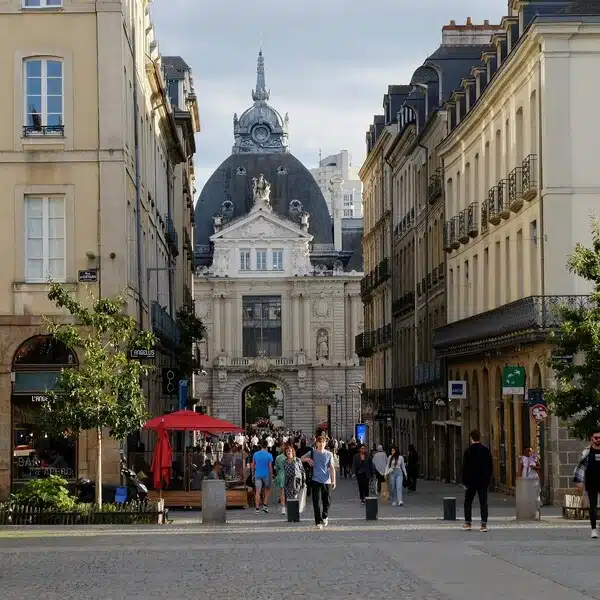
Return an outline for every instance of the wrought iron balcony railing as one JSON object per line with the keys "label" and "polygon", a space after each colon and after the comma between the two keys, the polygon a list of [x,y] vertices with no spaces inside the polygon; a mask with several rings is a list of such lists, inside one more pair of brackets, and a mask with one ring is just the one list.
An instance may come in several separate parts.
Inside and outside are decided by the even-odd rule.
{"label": "wrought iron balcony railing", "polygon": [[487,231],[488,229],[488,217],[489,219],[488,210],[488,200],[486,200],[482,203],[481,208],[481,232],[483,233]]}
{"label": "wrought iron balcony railing", "polygon": [[439,280],[443,280],[445,277],[445,263],[440,263],[438,267],[438,276]]}
{"label": "wrought iron balcony railing", "polygon": [[[414,311],[415,305],[415,292],[408,292],[399,299],[393,302],[392,307],[392,311],[395,316],[402,316],[411,312]],[[417,293],[425,294],[425,291],[421,285],[422,284],[417,284]]]}
{"label": "wrought iron balcony railing", "polygon": [[531,200],[536,196],[538,191],[537,170],[537,154],[529,154],[522,162],[522,188],[523,198],[526,200]]}
{"label": "wrought iron balcony railing", "polygon": [[479,231],[479,226],[478,222],[479,216],[479,206],[478,202],[474,202],[469,205],[467,212],[467,233],[469,237],[474,238],[478,235]]}
{"label": "wrought iron balcony railing", "polygon": [[509,173],[508,182],[508,201],[510,210],[516,213],[523,207],[523,194],[522,190],[523,172],[522,167],[517,167]]}
{"label": "wrought iron balcony railing", "polygon": [[438,198],[442,197],[443,193],[443,182],[441,172],[437,172],[431,176],[429,181],[428,188],[428,200],[430,204],[434,204]]}
{"label": "wrought iron balcony railing", "polygon": [[499,190],[498,186],[493,186],[488,192],[488,222],[494,225],[500,224],[501,219],[499,206]]}
{"label": "wrought iron balcony railing", "polygon": [[469,236],[467,232],[467,223],[468,211],[469,210],[465,209],[459,212],[458,219],[458,238],[460,243],[466,244],[469,240]]}
{"label": "wrought iron balcony railing", "polygon": [[173,221],[171,217],[166,217],[166,228],[165,237],[170,251],[172,256],[176,258],[179,254],[178,239],[178,234],[175,228]]}
{"label": "wrought iron balcony railing", "polygon": [[529,296],[488,311],[454,322],[436,329],[434,333],[434,347],[438,356],[454,356],[472,354],[514,344],[544,340],[550,332],[556,330],[560,325],[560,317],[556,309],[562,304],[567,304],[573,308],[583,308],[589,305],[589,296],[580,295],[558,296]]}
{"label": "wrought iron balcony railing", "polygon": [[40,136],[50,136],[63,137],[65,129],[63,125],[43,126],[41,125],[27,125],[23,127],[23,137]]}
{"label": "wrought iron balcony railing", "polygon": [[450,232],[451,238],[451,248],[456,249],[460,246],[459,233],[459,216],[454,216],[451,220]]}
{"label": "wrought iron balcony railing", "polygon": [[497,204],[498,212],[499,216],[503,219],[508,219],[510,215],[509,202],[509,192],[508,179],[504,179],[498,182],[498,189]]}
{"label": "wrought iron balcony railing", "polygon": [[160,306],[158,302],[154,301],[151,304],[151,318],[153,331],[168,345],[174,347],[178,346],[180,341],[180,333],[179,328],[176,322],[168,313],[164,308]]}
{"label": "wrought iron balcony railing", "polygon": [[452,252],[451,235],[451,221],[446,221],[443,226],[443,249],[447,252]]}

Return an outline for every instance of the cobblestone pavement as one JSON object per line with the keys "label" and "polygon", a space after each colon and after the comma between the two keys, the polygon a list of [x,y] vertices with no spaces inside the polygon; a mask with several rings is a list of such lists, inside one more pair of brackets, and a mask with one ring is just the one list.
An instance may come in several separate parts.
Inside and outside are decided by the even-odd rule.
{"label": "cobblestone pavement", "polygon": [[[329,527],[320,531],[310,522],[310,509],[301,523],[288,525],[278,514],[234,518],[221,528],[177,522],[165,527],[0,528],[0,599],[88,600],[147,599],[178,600],[243,598],[247,600],[295,599],[428,600],[479,600],[483,597],[512,600],[569,600],[600,599],[600,579],[597,568],[600,544],[590,538],[586,524],[552,519],[538,523],[518,524],[509,518],[510,506],[503,517],[498,517],[487,534],[460,531],[460,525],[420,516],[366,522],[362,516],[354,517],[350,486],[341,485]],[[441,489],[432,484],[430,500],[434,509]],[[498,511],[511,500],[493,498]],[[426,512],[427,485],[422,486],[422,506]]]}

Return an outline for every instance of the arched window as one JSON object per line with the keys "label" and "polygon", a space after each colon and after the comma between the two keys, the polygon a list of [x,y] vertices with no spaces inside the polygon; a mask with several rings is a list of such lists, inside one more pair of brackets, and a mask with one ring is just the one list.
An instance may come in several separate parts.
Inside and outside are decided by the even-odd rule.
{"label": "arched window", "polygon": [[42,368],[59,370],[64,367],[71,366],[77,366],[78,362],[75,353],[68,348],[65,344],[50,335],[40,335],[30,338],[22,343],[14,356],[13,363],[13,370],[24,370],[28,368],[34,368],[38,369]]}

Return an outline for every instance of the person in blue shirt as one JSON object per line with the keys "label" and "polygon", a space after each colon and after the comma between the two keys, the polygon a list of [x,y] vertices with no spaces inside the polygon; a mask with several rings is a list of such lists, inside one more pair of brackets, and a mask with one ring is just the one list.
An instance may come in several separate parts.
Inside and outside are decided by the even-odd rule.
{"label": "person in blue shirt", "polygon": [[255,507],[256,513],[260,513],[260,501],[261,491],[264,487],[264,503],[261,509],[268,514],[268,502],[271,484],[273,477],[273,458],[270,452],[268,452],[268,443],[264,439],[261,444],[262,449],[254,454],[251,467],[255,489]]}
{"label": "person in blue shirt", "polygon": [[336,475],[333,454],[329,451],[325,449],[326,441],[325,436],[319,436],[316,439],[314,448],[303,456],[301,460],[311,466],[313,471],[312,480],[311,484],[315,522],[317,528],[322,529],[328,525],[328,514],[331,503],[331,490],[334,490],[336,486]]}

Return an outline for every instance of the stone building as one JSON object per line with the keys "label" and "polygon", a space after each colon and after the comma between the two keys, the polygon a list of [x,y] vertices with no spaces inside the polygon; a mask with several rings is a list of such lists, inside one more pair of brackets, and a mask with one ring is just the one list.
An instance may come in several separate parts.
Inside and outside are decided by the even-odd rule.
{"label": "stone building", "polygon": [[[363,268],[359,234],[341,228],[341,220],[332,224],[324,197],[312,174],[288,151],[288,116],[283,117],[267,103],[271,96],[265,81],[264,58],[261,51],[258,58],[257,79],[251,107],[233,120],[235,141],[232,152],[205,184],[196,207],[195,251],[197,268],[194,291],[196,314],[206,324],[206,340],[201,344],[200,355],[206,374],[196,377],[195,388],[199,403],[212,414],[246,426],[245,391],[255,382],[269,382],[278,385],[283,395],[283,420],[287,428],[313,432],[318,425],[326,423],[331,435],[349,437],[359,413],[358,387],[363,382],[363,371],[351,341],[363,330],[359,291]],[[340,178],[329,183],[335,201],[341,201],[342,183]]]}
{"label": "stone building", "polygon": [[[0,297],[0,500],[25,480],[48,473],[53,458],[61,457],[59,473],[71,480],[84,475],[95,477],[95,443],[84,434],[76,445],[45,437],[38,410],[61,368],[76,366],[80,358],[45,335],[43,316],[60,317],[47,298],[49,278],[64,284],[80,299],[86,299],[85,283],[96,295],[113,296],[125,290],[129,308],[142,328],[155,328],[161,340],[156,353],[156,366],[171,365],[175,287],[174,275],[186,254],[176,240],[184,238],[182,226],[190,221],[190,204],[182,189],[192,187],[193,124],[186,132],[179,130],[168,100],[159,53],[146,3],[140,0],[83,2],[64,0],[50,4],[9,0],[0,6],[7,85],[2,87],[0,98],[7,120],[0,133],[0,179],[7,200],[0,206],[0,236],[3,267],[0,271],[0,285],[5,291]],[[106,443],[104,467],[105,481],[119,482],[119,447]],[[166,404],[157,378],[145,383],[150,412],[161,412]],[[198,121],[193,95],[184,106]],[[188,165],[179,179],[175,178],[175,165]],[[180,276],[180,288],[191,279]]]}
{"label": "stone building", "polygon": [[590,243],[590,214],[597,212],[600,177],[594,150],[600,133],[598,122],[590,118],[587,108],[595,102],[598,81],[588,76],[600,67],[600,8],[597,2],[509,1],[508,14],[502,21],[502,29],[492,36],[493,47],[483,53],[483,62],[465,77],[446,105],[449,134],[437,149],[444,163],[445,217],[444,247],[447,253],[448,324],[436,330],[434,344],[438,356],[447,362],[449,379],[459,381],[466,398],[450,401],[462,410],[466,444],[468,427],[478,427],[493,451],[495,484],[502,489],[513,489],[522,449],[531,444],[541,453],[544,487],[550,498],[560,501],[569,484],[582,444],[568,439],[565,429],[554,416],[538,427],[531,416],[529,402],[539,402],[544,390],[556,385],[552,371],[545,364],[551,352],[547,334],[558,327],[552,307],[560,302],[583,303],[590,287],[565,269],[567,258],[576,243]]}

